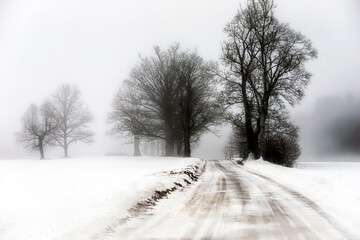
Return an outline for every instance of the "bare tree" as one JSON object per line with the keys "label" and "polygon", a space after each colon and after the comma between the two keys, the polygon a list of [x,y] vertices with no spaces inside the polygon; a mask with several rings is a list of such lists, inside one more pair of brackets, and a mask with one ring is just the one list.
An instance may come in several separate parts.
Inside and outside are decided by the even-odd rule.
{"label": "bare tree", "polygon": [[[278,103],[278,106],[285,107],[285,102],[293,106],[303,98],[305,88],[309,82],[311,74],[306,71],[304,64],[309,60],[317,57],[317,51],[311,46],[311,41],[305,38],[302,34],[291,29],[288,24],[279,23],[274,14],[274,4],[272,0],[249,0],[247,8],[241,10],[225,30],[228,34],[229,38],[223,49],[223,58],[225,63],[229,68],[230,77],[225,77],[227,84],[238,85],[242,92],[239,94],[239,101],[243,104],[245,115],[245,120],[246,130],[250,129],[247,125],[256,123],[256,133],[259,137],[261,153],[264,157],[265,151],[266,133],[267,129],[266,125],[270,107]],[[248,138],[249,146],[252,141]],[[249,117],[249,112],[254,115]],[[226,96],[231,96],[230,93]]]}
{"label": "bare tree", "polygon": [[58,127],[54,133],[52,134],[53,140],[56,144],[64,149],[64,156],[68,158],[68,149],[71,144],[78,142],[82,142],[89,143],[93,141],[93,132],[89,130],[89,124],[92,122],[93,118],[88,109],[81,99],[80,100],[81,95],[80,91],[77,87],[66,84],[61,85],[52,97],[52,102],[54,106],[55,110],[55,117],[58,123]]}
{"label": "bare tree", "polygon": [[301,100],[304,95],[305,88],[309,82],[311,75],[305,68],[305,63],[309,60],[317,57],[317,51],[313,48],[310,40],[300,33],[290,28],[288,24],[280,23],[276,18],[274,14],[274,4],[272,0],[261,0],[257,1],[253,0],[249,4],[248,8],[252,16],[249,20],[256,38],[256,44],[258,51],[256,59],[259,65],[254,78],[249,79],[249,84],[257,99],[259,107],[260,131],[260,146],[263,156],[265,151],[266,131],[266,121],[269,111],[270,103],[276,101],[281,103],[286,102],[293,106]]}
{"label": "bare tree", "polygon": [[33,151],[39,150],[40,155],[40,159],[45,159],[44,151],[45,145],[51,145],[51,139],[50,135],[56,130],[58,126],[56,120],[54,116],[54,109],[52,105],[49,101],[44,102],[39,111],[38,107],[32,103],[24,115],[22,119],[22,129],[20,132],[16,133],[17,141],[22,144],[27,148]]}
{"label": "bare tree", "polygon": [[[209,62],[205,62],[196,52],[181,51],[179,45],[175,44],[165,51],[161,51],[158,47],[155,47],[155,56],[140,59],[140,63],[132,69],[128,85],[132,88],[131,93],[123,93],[121,98],[116,99],[119,104],[121,122],[120,131],[142,136],[150,139],[163,139],[165,142],[165,155],[170,156],[178,155],[191,156],[191,146],[198,141],[201,134],[209,130],[210,126],[214,125],[219,117],[220,113],[218,104],[216,102],[214,74],[215,64]],[[134,102],[134,93],[137,93],[136,100]],[[132,110],[137,109],[136,113]]]}
{"label": "bare tree", "polygon": [[249,81],[253,76],[258,64],[255,57],[258,52],[255,44],[256,36],[252,30],[253,28],[250,24],[250,20],[251,16],[250,12],[245,9],[240,11],[230,23],[228,23],[224,30],[229,39],[222,44],[222,61],[227,69],[219,74],[224,81],[224,90],[220,100],[225,106],[234,110],[234,113],[227,115],[227,120],[233,124],[244,129],[247,139],[248,150],[252,153],[256,159],[260,157],[260,151],[258,141],[259,132],[260,132],[258,121],[254,121],[256,112],[256,101],[253,93],[249,89]]}
{"label": "bare tree", "polygon": [[134,146],[134,156],[141,156],[140,149],[140,139],[147,134],[144,132],[150,128],[146,126],[148,123],[145,113],[145,109],[143,109],[142,101],[137,91],[131,85],[129,81],[125,80],[117,94],[115,95],[112,106],[113,109],[108,118],[112,125],[112,129],[111,133],[133,138]]}
{"label": "bare tree", "polygon": [[178,68],[178,82],[177,101],[179,110],[177,119],[180,120],[181,132],[181,137],[183,138],[184,154],[185,157],[191,157],[191,143],[196,143],[203,132],[210,131],[210,127],[217,124],[221,116],[220,107],[216,102],[217,98],[216,83],[214,79],[214,72],[216,72],[216,65],[210,62],[206,62],[198,55],[196,51],[192,52],[184,51],[179,54],[177,66]]}
{"label": "bare tree", "polygon": [[176,93],[177,87],[175,65],[175,60],[179,47],[178,45],[174,45],[166,51],[161,51],[159,47],[155,47],[155,56],[140,59],[140,63],[133,68],[130,74],[130,80],[134,87],[140,94],[143,104],[144,110],[150,124],[144,126],[142,133],[148,137],[152,137],[164,139],[165,143],[165,155],[170,156],[174,156],[175,152],[176,131],[175,118],[176,108],[173,107],[176,105]]}

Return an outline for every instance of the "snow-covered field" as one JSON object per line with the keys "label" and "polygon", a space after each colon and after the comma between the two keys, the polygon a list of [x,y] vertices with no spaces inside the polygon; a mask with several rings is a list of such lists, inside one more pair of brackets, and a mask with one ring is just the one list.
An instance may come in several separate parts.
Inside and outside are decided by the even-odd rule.
{"label": "snow-covered field", "polygon": [[[89,159],[23,160],[0,160],[0,240],[89,239],[98,233],[100,233],[120,219],[129,215],[128,211],[135,203],[147,198],[153,194],[155,190],[163,190],[174,187],[174,182],[184,183],[184,174],[169,174],[170,171],[179,172],[183,169],[203,164],[202,160],[195,158],[157,158],[143,157],[139,158],[127,157],[107,157],[109,158]],[[259,160],[246,162],[244,168],[268,177],[285,186],[302,194],[315,202],[353,235],[355,239],[360,237],[360,170],[360,162],[307,162],[299,163],[297,168],[285,168]]]}
{"label": "snow-covered field", "polygon": [[182,181],[184,176],[177,174],[168,175],[171,170],[177,171],[189,167],[202,164],[202,160],[195,158],[157,158],[143,157],[139,158],[127,157],[111,157],[95,159],[67,159],[45,160],[0,160],[0,240],[33,240],[70,239],[65,236],[71,236],[75,239],[86,239],[100,231],[117,219],[128,215],[127,210],[140,200],[150,196],[154,191],[172,187],[176,180]]}
{"label": "snow-covered field", "polygon": [[275,165],[259,160],[256,161],[250,160],[245,163],[244,168],[259,173],[272,179],[302,194],[315,202],[325,211],[344,227],[358,240],[360,237],[360,162],[300,162],[296,168],[287,168]]}

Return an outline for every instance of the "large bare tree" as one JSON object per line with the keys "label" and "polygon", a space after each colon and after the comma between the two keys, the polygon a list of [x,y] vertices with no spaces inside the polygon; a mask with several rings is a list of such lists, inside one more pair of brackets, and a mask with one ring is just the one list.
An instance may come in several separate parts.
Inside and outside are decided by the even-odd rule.
{"label": "large bare tree", "polygon": [[250,22],[251,14],[246,9],[239,12],[230,23],[228,23],[224,30],[229,39],[222,44],[222,55],[221,59],[227,69],[219,74],[224,81],[224,89],[221,100],[225,106],[232,110],[230,114],[226,114],[226,119],[232,123],[238,129],[243,129],[247,139],[247,145],[248,151],[254,154],[255,159],[260,157],[260,151],[258,142],[258,138],[260,130],[259,122],[255,120],[256,110],[256,101],[253,93],[249,89],[249,81],[253,76],[259,64],[255,61],[258,50],[255,43],[256,37]]}
{"label": "large bare tree", "polygon": [[[234,95],[232,91],[225,93],[228,99],[242,104],[245,117],[245,121],[246,129],[252,131],[249,127],[251,125],[253,129],[256,124],[255,137],[258,138],[261,151],[261,155],[264,155],[267,129],[266,125],[271,105],[277,104],[282,107],[285,107],[286,103],[292,106],[300,101],[303,97],[305,88],[309,82],[311,74],[305,70],[305,63],[309,60],[317,57],[317,52],[312,46],[310,40],[300,33],[295,31],[287,24],[282,23],[278,21],[274,14],[274,10],[275,6],[272,0],[249,0],[247,8],[241,9],[234,19],[225,29],[228,34],[228,40],[224,43],[223,52],[223,61],[228,68],[227,74],[223,74],[227,86],[234,86],[233,90],[238,91],[238,98],[232,99]],[[249,146],[252,141],[248,133],[248,138]]]}
{"label": "large bare tree", "polygon": [[45,159],[44,151],[45,145],[51,145],[51,139],[50,135],[56,130],[58,126],[54,114],[54,109],[52,105],[49,101],[47,101],[41,105],[40,109],[32,103],[24,115],[22,119],[22,130],[16,133],[17,141],[22,144],[27,148],[33,151],[39,151],[40,155],[40,159]]}
{"label": "large bare tree", "polygon": [[55,110],[55,117],[58,123],[58,127],[52,135],[54,140],[57,145],[63,148],[64,152],[64,157],[68,157],[68,149],[70,145],[74,143],[79,142],[89,143],[93,141],[93,132],[89,129],[89,125],[93,120],[93,118],[87,107],[81,99],[81,95],[80,91],[77,87],[66,84],[60,86],[52,97],[52,102],[54,106]]}
{"label": "large bare tree", "polygon": [[249,78],[250,87],[257,99],[260,123],[260,148],[264,156],[266,137],[266,123],[271,103],[278,102],[281,106],[285,102],[293,106],[303,98],[305,88],[309,83],[311,75],[305,68],[305,63],[309,60],[317,57],[317,52],[312,46],[311,41],[302,34],[291,29],[289,25],[278,21],[274,14],[274,2],[271,0],[252,0],[248,7],[252,17],[249,20],[256,38],[256,46],[259,52],[254,56],[259,65],[253,78]]}

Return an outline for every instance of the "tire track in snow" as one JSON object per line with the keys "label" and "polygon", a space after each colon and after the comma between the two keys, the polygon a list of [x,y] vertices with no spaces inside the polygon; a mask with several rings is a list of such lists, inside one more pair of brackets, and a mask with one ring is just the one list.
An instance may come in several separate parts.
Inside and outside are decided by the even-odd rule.
{"label": "tire track in snow", "polygon": [[304,201],[300,195],[295,195],[278,185],[273,181],[254,174],[228,161],[208,161],[206,168],[198,183],[184,191],[171,194],[168,199],[163,199],[159,201],[157,206],[148,210],[149,212],[143,216],[120,227],[113,236],[105,236],[101,239],[252,239],[280,239],[348,239],[345,235],[330,223],[328,219]]}
{"label": "tire track in snow", "polygon": [[[340,232],[349,239],[354,239],[350,234],[346,232],[340,227],[341,225],[334,219],[328,214],[324,211],[323,211],[321,207],[313,201],[307,197],[298,192],[283,185],[268,177],[251,170],[245,168],[240,166],[240,168],[244,169],[245,171],[258,177],[264,180],[269,183],[275,185],[285,192],[286,192],[290,195],[295,199],[304,203],[305,204],[319,215],[326,221],[334,228],[338,231]],[[283,208],[287,208],[284,205]],[[234,162],[233,164],[237,166]]]}

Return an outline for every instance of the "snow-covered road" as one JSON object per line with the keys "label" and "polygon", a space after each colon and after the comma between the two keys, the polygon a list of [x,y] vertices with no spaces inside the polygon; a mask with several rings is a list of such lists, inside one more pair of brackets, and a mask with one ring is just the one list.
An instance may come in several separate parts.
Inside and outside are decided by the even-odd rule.
{"label": "snow-covered road", "polygon": [[104,235],[98,235],[98,239],[340,239],[346,239],[350,238],[342,229],[340,225],[333,220],[312,201],[298,193],[260,174],[244,169],[232,162],[225,161],[208,161],[205,170],[197,184],[178,192],[173,193],[166,199],[161,199],[154,208],[147,209],[141,216],[117,227],[114,231],[109,232]]}

